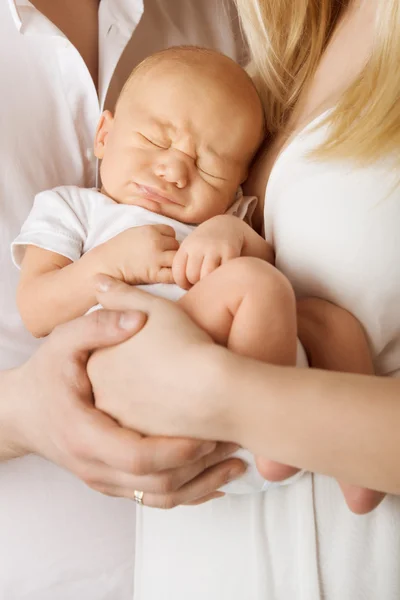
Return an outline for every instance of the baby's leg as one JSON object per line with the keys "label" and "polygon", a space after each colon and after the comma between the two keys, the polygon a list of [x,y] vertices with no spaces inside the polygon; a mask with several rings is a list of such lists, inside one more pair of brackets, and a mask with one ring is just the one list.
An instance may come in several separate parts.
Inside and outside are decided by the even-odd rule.
{"label": "baby's leg", "polygon": [[294,365],[296,361],[297,330],[295,297],[289,282],[277,269],[262,260],[254,258],[238,258],[227,263],[220,267],[189,290],[179,303],[195,322],[210,334],[214,341],[239,354],[274,364],[287,365]]}
{"label": "baby's leg", "polygon": [[[239,354],[270,363],[289,366],[296,364],[297,344],[296,302],[293,290],[287,279],[275,268],[266,262],[253,258],[239,258],[226,263],[194,286],[179,302],[184,309],[197,324],[211,335],[216,342]],[[271,461],[264,461],[268,465],[269,479],[278,481],[285,479],[296,473],[298,469]]]}
{"label": "baby's leg", "polygon": [[[303,344],[312,367],[328,370],[362,374],[374,375],[374,370],[371,352],[363,329],[358,320],[348,312],[327,301],[315,298],[307,298],[299,301],[297,306],[298,322],[298,335]],[[368,512],[377,506],[385,495],[374,491],[344,483],[340,483],[346,502],[353,511],[360,514]]]}

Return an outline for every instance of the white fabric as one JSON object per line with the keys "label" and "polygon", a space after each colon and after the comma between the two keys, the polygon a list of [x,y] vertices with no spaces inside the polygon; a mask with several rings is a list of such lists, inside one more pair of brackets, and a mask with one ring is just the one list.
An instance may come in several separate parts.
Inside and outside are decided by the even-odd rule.
{"label": "white fabric", "polygon": [[[129,228],[151,225],[163,224],[168,225],[176,231],[176,239],[181,243],[196,227],[180,222],[137,206],[120,204],[93,188],[79,188],[75,186],[63,186],[51,190],[42,192],[36,196],[33,207],[19,234],[12,244],[12,256],[16,266],[20,266],[27,246],[32,245],[62,255],[74,262],[87,252]],[[246,472],[239,480],[230,482],[223,487],[223,491],[230,493],[250,493],[259,492],[282,485],[287,485],[299,477],[300,473],[282,483],[274,483],[264,480],[256,468],[254,457],[242,448],[235,455],[243,459],[248,465]],[[147,292],[177,302],[186,292],[176,285],[168,284],[154,284],[137,286]],[[251,218],[257,201],[255,197],[246,197],[239,191],[236,200],[227,212],[241,219]]]}
{"label": "white fabric", "polygon": [[[95,185],[95,163],[92,150],[94,133],[103,99],[111,106],[128,72],[144,55],[162,47],[185,43],[219,47],[238,60],[243,54],[232,2],[215,0],[146,0],[143,18],[141,0],[101,0],[99,12],[100,49],[100,103],[85,64],[73,46],[28,0],[1,0],[0,5],[0,73],[1,101],[0,126],[0,369],[12,368],[26,360],[38,344],[23,328],[15,303],[18,273],[11,261],[10,244],[18,233],[32,206],[34,196],[40,191],[67,183],[87,187]],[[38,457],[28,457],[0,465],[0,598],[6,600],[131,600],[133,587],[134,511],[132,502],[105,497],[92,491],[66,472]],[[117,69],[109,94],[107,88],[116,64]]]}
{"label": "white fabric", "polygon": [[[177,508],[170,514],[143,508],[138,512],[137,559],[135,574],[135,600],[187,600],[242,600],[398,600],[400,596],[400,498],[388,497],[372,514],[361,517],[350,514],[335,480],[323,476],[306,474],[293,485],[272,490],[266,494],[226,497],[196,508]],[[400,169],[388,160],[367,168],[356,168],[347,163],[316,162],[306,156],[324,140],[325,128],[312,132],[311,126],[291,142],[275,164],[266,193],[265,228],[268,238],[275,246],[278,267],[287,275],[300,295],[316,295],[332,301],[354,313],[364,326],[368,335],[378,374],[400,375],[400,347]]]}

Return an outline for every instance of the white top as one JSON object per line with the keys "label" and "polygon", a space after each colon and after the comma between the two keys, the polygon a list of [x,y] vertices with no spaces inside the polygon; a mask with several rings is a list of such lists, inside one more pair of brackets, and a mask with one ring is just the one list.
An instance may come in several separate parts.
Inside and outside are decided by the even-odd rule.
{"label": "white top", "polygon": [[[223,498],[193,509],[179,508],[169,513],[143,508],[138,514],[136,585],[135,600],[205,600],[396,600],[400,599],[400,498],[389,496],[372,514],[362,517],[354,515],[348,510],[336,481],[324,476],[306,474],[294,484],[258,495]],[[316,162],[306,156],[325,139],[326,127],[313,131],[310,125],[292,141],[276,162],[266,192],[265,225],[267,236],[275,245],[278,266],[289,278],[299,295],[316,295],[334,302],[354,313],[363,325],[369,338],[376,368],[380,374],[400,375],[400,169],[386,159],[366,168],[357,168],[345,162]]]}
{"label": "white top", "polygon": [[[32,206],[34,196],[40,191],[64,184],[88,187],[95,185],[95,164],[92,149],[95,128],[114,68],[119,63],[105,104],[111,107],[117,93],[132,67],[146,54],[165,46],[187,43],[217,47],[236,58],[243,56],[232,2],[209,0],[146,0],[144,15],[142,0],[101,0],[99,12],[100,54],[100,103],[85,64],[73,46],[28,0],[0,0],[0,86],[1,90],[0,185],[0,369],[12,367],[24,361],[38,344],[23,328],[15,303],[18,273],[11,261],[10,244],[18,233]],[[92,491],[69,474],[44,460],[32,456],[0,465],[0,598],[6,600],[132,600],[134,526],[133,502],[105,497]],[[122,60],[117,63],[126,46]]]}

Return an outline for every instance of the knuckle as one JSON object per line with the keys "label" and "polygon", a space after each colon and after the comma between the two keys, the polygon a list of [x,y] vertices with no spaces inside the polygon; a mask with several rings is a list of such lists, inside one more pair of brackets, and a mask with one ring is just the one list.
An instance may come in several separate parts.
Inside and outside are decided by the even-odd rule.
{"label": "knuckle", "polygon": [[178,501],[176,496],[169,494],[161,496],[160,501],[160,509],[165,510],[171,510],[179,505]]}
{"label": "knuckle", "polygon": [[143,476],[151,474],[148,468],[147,468],[144,460],[140,453],[136,452],[127,457],[125,467],[127,472],[137,476]]}
{"label": "knuckle", "polygon": [[172,474],[165,474],[160,476],[158,483],[159,493],[161,494],[168,495],[175,491],[179,488],[179,484],[177,476]]}
{"label": "knuckle", "polygon": [[83,437],[76,434],[75,432],[64,434],[64,443],[65,451],[74,459],[80,461],[90,457],[91,453],[87,443]]}

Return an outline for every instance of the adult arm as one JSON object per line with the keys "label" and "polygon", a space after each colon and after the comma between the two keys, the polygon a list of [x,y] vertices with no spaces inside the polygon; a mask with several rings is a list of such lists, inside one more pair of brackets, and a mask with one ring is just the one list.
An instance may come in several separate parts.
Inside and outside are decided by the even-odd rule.
{"label": "adult arm", "polygon": [[107,494],[132,498],[135,489],[146,491],[146,503],[159,507],[169,507],[181,503],[196,502],[205,497],[209,497],[231,477],[240,476],[244,467],[239,460],[223,460],[236,449],[229,445],[183,439],[148,438],[122,427],[107,415],[94,407],[91,387],[86,370],[88,358],[95,349],[123,342],[143,326],[146,317],[136,312],[120,313],[109,311],[98,311],[59,327],[53,332],[29,361],[20,367],[0,374],[0,460],[7,460],[30,453],[36,453],[72,472],[92,488]]}
{"label": "adult arm", "polygon": [[[210,338],[196,327],[178,306],[106,278],[99,280],[98,300],[106,307],[118,309],[140,309],[149,315],[148,321],[141,332],[122,345],[93,355],[89,365],[89,373],[93,382],[97,405],[113,411],[116,418],[147,434],[186,435],[197,438],[235,441],[258,455],[315,472],[327,474],[343,481],[389,493],[400,494],[400,470],[397,463],[400,450],[400,381],[395,379],[271,366],[233,354],[214,344]],[[121,384],[116,388],[109,383],[104,375],[106,365],[115,369]]]}

